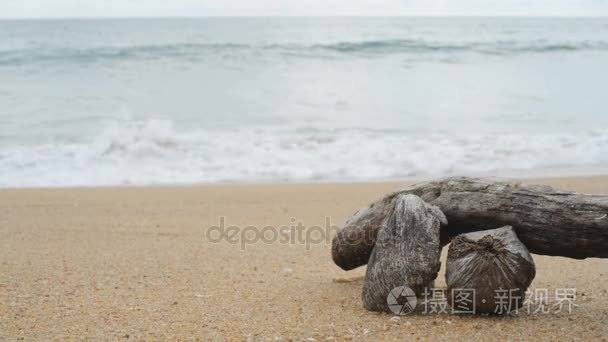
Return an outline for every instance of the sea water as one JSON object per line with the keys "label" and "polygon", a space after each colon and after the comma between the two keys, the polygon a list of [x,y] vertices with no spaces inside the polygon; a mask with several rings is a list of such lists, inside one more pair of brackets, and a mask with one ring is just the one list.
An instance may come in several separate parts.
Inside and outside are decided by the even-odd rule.
{"label": "sea water", "polygon": [[402,178],[425,178],[454,175],[524,175],[608,173],[608,18],[398,18],[241,18],[42,20],[0,21],[0,187],[178,184],[221,182],[271,182],[360,181]]}

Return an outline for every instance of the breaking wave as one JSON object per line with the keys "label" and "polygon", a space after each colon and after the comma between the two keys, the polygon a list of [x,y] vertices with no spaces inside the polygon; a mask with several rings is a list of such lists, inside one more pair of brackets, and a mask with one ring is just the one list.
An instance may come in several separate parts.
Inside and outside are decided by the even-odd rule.
{"label": "breaking wave", "polygon": [[110,125],[88,143],[49,143],[30,146],[13,146],[0,149],[0,187],[183,184],[218,182],[298,182],[321,181],[354,181],[458,175],[503,174],[515,171],[601,167],[606,171],[608,164],[608,131],[584,131],[568,133],[534,134],[486,134],[454,136],[441,133],[426,134],[397,130],[388,131],[356,128],[322,129],[307,127],[292,128],[264,127],[215,130],[201,129],[186,131],[177,130],[170,121],[149,120]]}

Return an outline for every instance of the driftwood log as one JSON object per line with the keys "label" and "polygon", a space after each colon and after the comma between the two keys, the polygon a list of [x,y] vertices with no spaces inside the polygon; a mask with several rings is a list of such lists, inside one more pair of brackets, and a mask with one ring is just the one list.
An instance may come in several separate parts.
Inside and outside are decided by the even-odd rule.
{"label": "driftwood log", "polygon": [[491,229],[507,225],[512,226],[521,242],[525,244],[530,252],[536,254],[568,257],[578,259],[593,257],[608,258],[608,196],[578,194],[541,185],[531,185],[515,182],[497,181],[469,178],[448,178],[443,180],[418,184],[388,195],[352,216],[337,233],[332,242],[332,257],[335,263],[343,269],[348,270],[367,264],[375,244],[378,231],[399,196],[405,194],[415,194],[425,201],[440,208],[447,218],[449,225],[441,229],[441,242],[444,246],[455,236],[465,233]]}
{"label": "driftwood log", "polygon": [[519,241],[512,227],[506,226],[496,229],[469,233],[460,235],[453,239],[449,248],[446,269],[447,294],[449,302],[454,310],[471,313],[489,313],[504,314],[522,307],[526,291],[536,274],[533,260],[525,245]]}
{"label": "driftwood log", "polygon": [[365,279],[362,296],[364,307],[372,311],[390,311],[387,302],[387,297],[390,291],[401,286],[407,286],[419,297],[423,294],[426,287],[431,287],[440,269],[440,224],[447,224],[445,217],[438,208],[428,204],[415,195],[402,195],[397,197],[395,205],[379,229],[377,240],[370,257]]}

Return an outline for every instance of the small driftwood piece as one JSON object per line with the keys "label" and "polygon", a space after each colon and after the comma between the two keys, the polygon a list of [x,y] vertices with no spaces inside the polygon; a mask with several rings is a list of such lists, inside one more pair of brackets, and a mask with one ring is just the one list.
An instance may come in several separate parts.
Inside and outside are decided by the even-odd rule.
{"label": "small driftwood piece", "polygon": [[511,226],[496,229],[469,233],[460,235],[453,239],[449,247],[446,270],[447,295],[449,303],[453,304],[453,309],[465,312],[504,314],[522,307],[526,291],[536,274],[534,262],[525,245],[519,241]]}
{"label": "small driftwood piece", "polygon": [[390,311],[387,302],[387,297],[390,291],[401,286],[408,286],[419,298],[423,293],[425,288],[434,282],[440,269],[440,223],[447,224],[446,218],[437,207],[428,204],[415,195],[402,195],[397,197],[394,208],[388,214],[378,233],[377,240],[370,257],[365,279],[362,296],[364,307],[372,311]]}
{"label": "small driftwood piece", "polygon": [[343,269],[348,270],[367,264],[375,243],[379,228],[400,195],[413,194],[440,208],[447,218],[449,225],[441,229],[441,241],[443,246],[458,234],[491,229],[507,225],[513,226],[521,242],[525,244],[531,253],[580,259],[591,257],[608,258],[608,196],[578,194],[541,185],[529,185],[516,182],[494,181],[470,178],[448,178],[443,180],[418,184],[388,195],[352,216],[332,240],[332,257],[335,263]]}

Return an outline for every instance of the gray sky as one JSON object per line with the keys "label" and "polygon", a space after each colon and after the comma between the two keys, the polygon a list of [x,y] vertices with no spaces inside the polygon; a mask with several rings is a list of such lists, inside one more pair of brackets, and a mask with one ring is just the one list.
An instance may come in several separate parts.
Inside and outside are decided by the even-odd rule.
{"label": "gray sky", "polygon": [[608,0],[0,0],[0,18],[49,17],[102,17],[145,16],[218,16],[241,15],[474,15],[576,16],[608,16]]}

